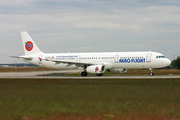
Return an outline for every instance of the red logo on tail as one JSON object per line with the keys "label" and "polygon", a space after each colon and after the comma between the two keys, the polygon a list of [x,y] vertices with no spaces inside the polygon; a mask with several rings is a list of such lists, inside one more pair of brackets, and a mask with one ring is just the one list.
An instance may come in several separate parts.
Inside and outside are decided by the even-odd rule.
{"label": "red logo on tail", "polygon": [[25,41],[25,47],[27,51],[31,51],[33,48],[33,43],[31,41],[27,41],[26,43]]}

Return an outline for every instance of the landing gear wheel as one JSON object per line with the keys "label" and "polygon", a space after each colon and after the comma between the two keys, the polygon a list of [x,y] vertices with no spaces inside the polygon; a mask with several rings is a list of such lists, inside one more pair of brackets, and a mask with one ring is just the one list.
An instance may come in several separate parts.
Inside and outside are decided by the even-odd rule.
{"label": "landing gear wheel", "polygon": [[87,72],[83,71],[82,73],[81,71],[81,76],[87,76]]}
{"label": "landing gear wheel", "polygon": [[150,76],[154,76],[154,74],[152,68],[150,66],[149,70],[151,71]]}
{"label": "landing gear wheel", "polygon": [[98,76],[102,76],[104,74],[95,74]]}
{"label": "landing gear wheel", "polygon": [[151,74],[150,72],[150,76],[154,76],[154,75],[153,71]]}

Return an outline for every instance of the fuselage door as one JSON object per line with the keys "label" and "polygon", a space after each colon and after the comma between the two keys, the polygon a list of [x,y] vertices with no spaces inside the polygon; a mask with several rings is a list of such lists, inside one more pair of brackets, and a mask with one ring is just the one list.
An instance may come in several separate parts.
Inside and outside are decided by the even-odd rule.
{"label": "fuselage door", "polygon": [[119,55],[115,55],[114,60],[115,63],[119,63]]}
{"label": "fuselage door", "polygon": [[146,60],[146,62],[151,62],[151,57],[152,53],[147,53]]}
{"label": "fuselage door", "polygon": [[81,56],[77,56],[76,59],[76,61],[80,62]]}

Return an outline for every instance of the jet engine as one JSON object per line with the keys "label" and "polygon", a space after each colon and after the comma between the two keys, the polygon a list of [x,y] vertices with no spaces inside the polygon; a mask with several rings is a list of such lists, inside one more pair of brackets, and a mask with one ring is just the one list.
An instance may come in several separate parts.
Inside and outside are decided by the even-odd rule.
{"label": "jet engine", "polygon": [[127,69],[107,69],[108,72],[119,73],[123,73],[127,72]]}
{"label": "jet engine", "polygon": [[105,68],[104,65],[91,65],[93,66],[88,66],[86,69],[87,73],[92,73],[101,74],[105,72]]}

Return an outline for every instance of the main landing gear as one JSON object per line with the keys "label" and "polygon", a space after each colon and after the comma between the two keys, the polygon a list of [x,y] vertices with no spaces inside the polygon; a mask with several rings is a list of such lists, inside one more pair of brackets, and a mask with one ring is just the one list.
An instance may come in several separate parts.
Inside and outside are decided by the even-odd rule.
{"label": "main landing gear", "polygon": [[154,76],[154,74],[152,68],[149,68],[150,72],[151,70],[150,76]]}
{"label": "main landing gear", "polygon": [[81,72],[81,76],[87,76],[87,72],[86,71],[82,71],[84,72]]}
{"label": "main landing gear", "polygon": [[95,74],[98,76],[102,76],[104,74]]}
{"label": "main landing gear", "polygon": [[[87,76],[89,74],[85,71],[83,71],[82,73],[81,71],[81,76]],[[98,76],[102,76],[104,74],[95,74]]]}

